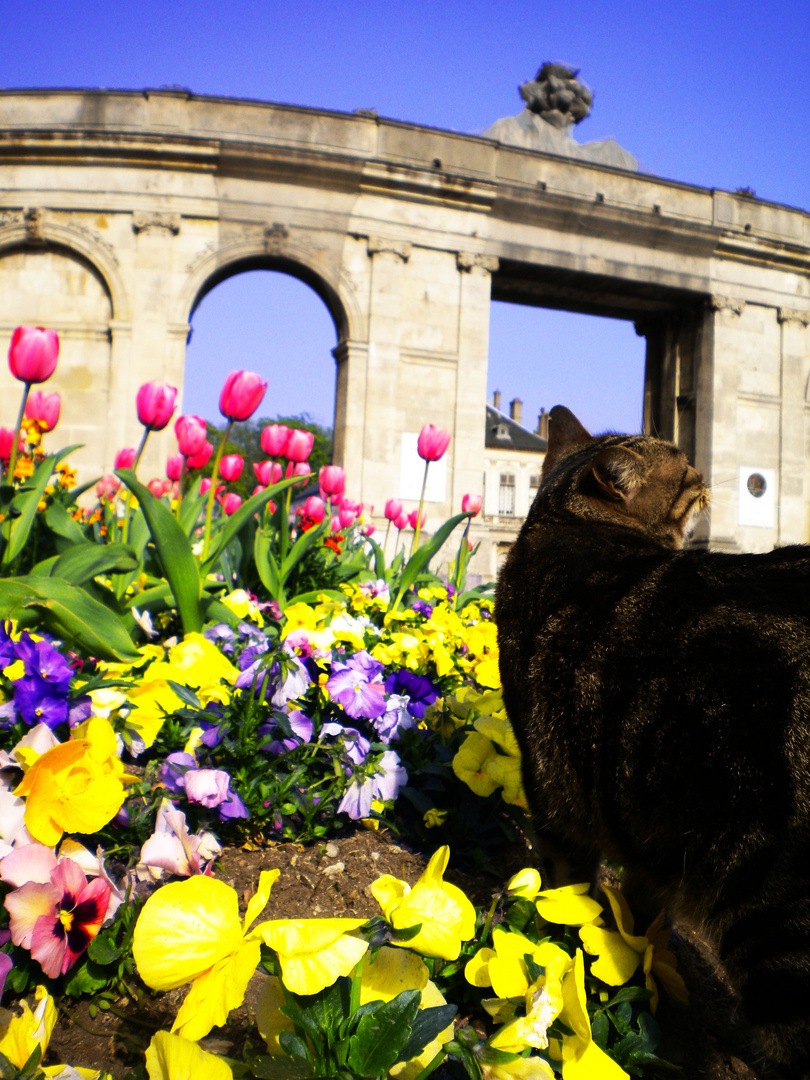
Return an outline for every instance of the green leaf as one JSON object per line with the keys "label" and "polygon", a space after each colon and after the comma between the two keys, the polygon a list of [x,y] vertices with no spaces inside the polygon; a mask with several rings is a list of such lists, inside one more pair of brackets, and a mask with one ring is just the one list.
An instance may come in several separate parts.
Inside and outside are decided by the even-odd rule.
{"label": "green leaf", "polygon": [[300,482],[302,477],[291,477],[280,481],[253,496],[225,521],[222,526],[213,538],[214,542],[207,558],[201,567],[201,571],[204,575],[212,570],[222,551],[250,518],[267,504],[273,496]]}
{"label": "green leaf", "polygon": [[113,964],[122,957],[122,950],[109,935],[102,933],[92,940],[88,946],[87,953],[88,957],[97,964],[101,966],[107,966]]}
{"label": "green leaf", "polygon": [[315,1075],[308,1062],[288,1057],[263,1055],[250,1059],[250,1067],[251,1075],[261,1080],[307,1080]]}
{"label": "green leaf", "polygon": [[87,540],[83,531],[77,522],[60,502],[53,502],[47,506],[44,517],[46,525],[56,535],[75,544],[83,543]]}
{"label": "green leaf", "polygon": [[120,469],[116,473],[137,498],[149,528],[163,573],[171,587],[184,633],[199,632],[203,624],[200,571],[188,538],[168,508],[140,483],[130,469]]}
{"label": "green leaf", "polygon": [[362,1077],[376,1077],[385,1072],[397,1061],[400,1050],[409,1038],[422,994],[417,990],[406,990],[380,1008],[372,1015],[363,1015],[352,1041],[347,1064]]}
{"label": "green leaf", "polygon": [[[83,589],[59,578],[32,576],[0,580],[0,618],[19,618],[22,610],[30,608],[42,609],[41,619],[53,634],[85,653],[107,660],[135,660],[139,654],[121,619],[107,607],[94,599]],[[29,617],[25,624],[32,625]]]}
{"label": "green leaf", "polygon": [[80,997],[84,995],[94,994],[107,985],[111,973],[87,958],[72,969],[64,985],[64,992],[71,997]]}
{"label": "green leaf", "polygon": [[4,562],[9,565],[22,550],[26,543],[38,509],[38,505],[54,469],[59,462],[79,447],[80,444],[74,444],[63,449],[57,453],[49,456],[41,462],[28,482],[13,499],[11,505],[11,513],[19,515],[12,518],[9,532],[7,523],[3,531],[8,537],[8,543],[4,556]]}
{"label": "green leaf", "polygon": [[126,545],[119,543],[105,545],[83,542],[65,551],[56,561],[50,569],[49,576],[62,578],[74,585],[81,585],[97,576],[113,572],[128,572],[138,568],[139,561],[132,549]]}
{"label": "green leaf", "polygon": [[287,607],[295,603],[305,603],[309,604],[318,601],[321,596],[326,596],[329,600],[341,601],[345,599],[345,595],[339,590],[323,588],[325,589],[318,589],[297,595],[285,603]]}
{"label": "green leaf", "polygon": [[198,477],[189,491],[184,497],[180,505],[179,520],[181,527],[189,538],[191,538],[204,510],[206,495],[200,493],[201,477]]}
{"label": "green leaf", "polygon": [[173,680],[167,680],[168,684],[177,696],[188,706],[197,710],[202,710],[203,707],[198,697],[188,686],[178,683]]}
{"label": "green leaf", "polygon": [[313,545],[321,540],[324,530],[323,523],[319,526],[310,529],[298,536],[291,550],[283,561],[280,574],[281,584],[284,585],[295,567]]}
{"label": "green leaf", "polygon": [[377,542],[371,537],[366,537],[366,542],[368,542],[374,555],[374,574],[377,579],[387,580],[386,563],[385,556],[383,550]]}
{"label": "green leaf", "polygon": [[255,534],[254,545],[254,556],[256,568],[263,585],[272,599],[280,600],[280,580],[279,569],[272,551],[272,543],[270,535],[263,529],[258,529]]}
{"label": "green leaf", "polygon": [[406,1062],[419,1055],[427,1045],[451,1024],[457,1012],[457,1006],[453,1004],[422,1009],[418,1011],[412,1025],[411,1033],[406,1042],[401,1048],[396,1062]]}
{"label": "green leaf", "polygon": [[428,564],[430,560],[440,549],[446,540],[459,523],[467,519],[469,515],[465,514],[458,514],[443,524],[429,541],[419,547],[404,566],[396,595],[389,606],[389,610],[396,610],[403,596]]}
{"label": "green leaf", "polygon": [[305,1062],[309,1062],[309,1050],[305,1042],[293,1033],[286,1031],[282,1031],[279,1036],[279,1043],[285,1051],[291,1058]]}

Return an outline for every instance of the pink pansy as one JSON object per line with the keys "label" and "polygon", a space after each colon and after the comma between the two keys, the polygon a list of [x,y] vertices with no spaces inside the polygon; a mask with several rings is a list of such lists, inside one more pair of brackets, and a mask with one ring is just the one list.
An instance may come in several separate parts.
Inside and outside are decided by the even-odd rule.
{"label": "pink pansy", "polygon": [[30,882],[6,896],[4,903],[10,915],[10,927],[13,943],[29,950],[48,977],[53,978],[65,973],[84,952],[92,939],[97,935],[109,907],[111,888],[104,879],[98,878],[89,883],[77,864],[67,857],[59,860],[47,884]]}
{"label": "pink pansy", "polygon": [[189,876],[193,874],[210,873],[211,862],[221,853],[221,847],[214,836],[207,832],[189,833],[184,812],[176,809],[170,801],[164,800],[159,808],[154,834],[143,844],[137,871],[139,877],[156,879],[162,876],[163,869],[178,876]]}
{"label": "pink pansy", "polygon": [[271,457],[280,457],[285,455],[285,453],[290,434],[290,430],[286,425],[269,424],[262,429],[261,438],[261,446],[264,453]]}
{"label": "pink pansy", "polygon": [[0,880],[17,888],[29,882],[45,884],[50,882],[52,873],[59,861],[52,848],[38,842],[15,846],[12,852],[0,860]]}
{"label": "pink pansy", "polygon": [[186,794],[190,801],[200,804],[208,808],[219,806],[229,795],[230,776],[226,771],[211,769],[191,769],[185,773],[184,782]]}
{"label": "pink pansy", "polygon": [[431,424],[426,424],[422,428],[418,437],[417,448],[419,456],[425,461],[435,461],[440,459],[446,451],[452,435],[445,429]]}

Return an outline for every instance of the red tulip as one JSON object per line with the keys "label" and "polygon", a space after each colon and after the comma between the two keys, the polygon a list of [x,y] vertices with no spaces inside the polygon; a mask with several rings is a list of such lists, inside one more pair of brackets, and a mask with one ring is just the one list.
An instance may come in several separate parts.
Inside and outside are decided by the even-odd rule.
{"label": "red tulip", "polygon": [[222,499],[222,507],[225,514],[230,515],[234,513],[242,504],[242,498],[238,495],[232,492],[228,492]]}
{"label": "red tulip", "polygon": [[97,483],[95,488],[98,499],[108,496],[114,495],[120,486],[120,482],[118,478],[112,474],[107,473],[102,476]]}
{"label": "red tulip", "polygon": [[61,405],[61,398],[59,393],[46,394],[40,391],[34,391],[29,394],[26,404],[25,415],[29,418],[39,422],[44,431],[50,431],[54,429],[59,420]]}
{"label": "red tulip", "polygon": [[408,522],[414,530],[419,526],[420,528],[424,526],[426,518],[426,512],[423,510],[420,517],[418,510],[414,509],[408,515]]}
{"label": "red tulip", "polygon": [[167,459],[166,470],[166,475],[171,481],[179,480],[182,473],[184,461],[184,455],[179,453],[171,456]]}
{"label": "red tulip", "polygon": [[120,450],[117,454],[114,460],[114,469],[131,469],[134,463],[137,451],[133,448],[126,448]]}
{"label": "red tulip", "polygon": [[423,426],[418,437],[417,448],[419,456],[425,461],[435,461],[440,459],[446,451],[452,435],[445,429],[428,424]]}
{"label": "red tulip", "polygon": [[326,508],[324,500],[316,496],[311,496],[303,503],[303,514],[317,524],[323,520]]}
{"label": "red tulip", "polygon": [[200,469],[204,467],[210,459],[213,452],[213,445],[207,440],[205,440],[200,450],[195,455],[187,457],[187,467],[190,469]]}
{"label": "red tulip", "polygon": [[462,512],[470,514],[475,517],[481,511],[482,503],[482,498],[480,495],[464,494],[462,501]]}
{"label": "red tulip", "polygon": [[321,491],[326,495],[333,495],[342,493],[345,488],[345,471],[342,467],[333,465],[321,467],[319,474],[319,482]]}
{"label": "red tulip", "polygon": [[287,459],[294,462],[305,462],[308,458],[311,452],[314,442],[315,435],[311,432],[300,429],[292,429],[289,434],[289,438],[285,452]]}
{"label": "red tulip", "polygon": [[168,424],[174,411],[178,390],[164,382],[154,380],[144,384],[139,388],[136,398],[136,403],[139,422],[150,431],[159,431],[164,429]]}
{"label": "red tulip", "polygon": [[289,428],[283,425],[270,424],[264,427],[261,434],[261,446],[264,453],[271,457],[277,457],[284,456],[285,454],[290,434]]}
{"label": "red tulip", "polygon": [[393,522],[402,514],[403,506],[401,501],[397,499],[390,499],[385,503],[384,515],[386,519]]}
{"label": "red tulip", "polygon": [[205,420],[199,416],[191,415],[183,415],[175,422],[175,432],[180,453],[191,458],[200,452],[206,440],[207,428]]}
{"label": "red tulip", "polygon": [[258,374],[250,371],[239,370],[230,372],[226,379],[220,396],[219,407],[223,416],[232,421],[243,421],[249,418],[256,410],[264,397],[267,386],[267,381],[262,381]]}
{"label": "red tulip", "polygon": [[220,462],[219,473],[223,479],[229,482],[235,481],[241,474],[244,464],[244,460],[240,454],[231,454],[223,457]]}
{"label": "red tulip", "polygon": [[29,326],[21,326],[16,328],[12,336],[9,351],[9,365],[12,375],[19,380],[28,383],[41,383],[50,378],[57,365],[59,350],[59,341],[57,333],[51,329]]}

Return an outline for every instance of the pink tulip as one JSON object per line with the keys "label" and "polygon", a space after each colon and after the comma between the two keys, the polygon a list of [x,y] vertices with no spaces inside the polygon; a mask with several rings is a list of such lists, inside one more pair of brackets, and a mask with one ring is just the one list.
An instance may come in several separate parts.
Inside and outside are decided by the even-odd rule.
{"label": "pink tulip", "polygon": [[174,411],[178,390],[164,382],[154,380],[144,384],[139,388],[136,398],[137,413],[139,421],[143,426],[152,431],[159,431],[164,429],[168,424]]}
{"label": "pink tulip", "polygon": [[108,473],[103,475],[96,484],[95,491],[99,499],[114,495],[120,486],[120,482],[118,478],[112,474]]}
{"label": "pink tulip", "polygon": [[307,476],[311,475],[311,468],[308,463],[304,462],[294,464],[293,475],[298,476]]}
{"label": "pink tulip", "polygon": [[311,432],[300,429],[294,429],[290,431],[289,438],[285,452],[287,459],[294,462],[305,462],[308,458],[311,452],[314,442],[315,435]]}
{"label": "pink tulip", "polygon": [[319,482],[321,491],[326,495],[333,495],[342,493],[345,488],[345,471],[342,467],[333,465],[321,467],[319,474]]}
{"label": "pink tulip", "polygon": [[324,500],[316,496],[312,496],[307,498],[303,505],[303,514],[317,524],[324,520],[326,506]]}
{"label": "pink tulip", "polygon": [[349,509],[341,508],[338,517],[341,528],[348,528],[355,521],[355,513]]}
{"label": "pink tulip", "polygon": [[244,460],[240,454],[231,454],[223,457],[220,462],[219,473],[225,481],[230,482],[237,480],[241,474],[244,464]]}
{"label": "pink tulip", "polygon": [[29,326],[21,326],[16,328],[12,336],[9,351],[9,365],[12,375],[19,380],[28,383],[41,383],[50,378],[57,365],[59,350],[59,341],[57,333],[51,329]]}
{"label": "pink tulip", "polygon": [[230,372],[226,379],[220,396],[219,407],[223,416],[232,421],[243,421],[249,418],[256,410],[264,397],[267,386],[267,381],[262,381],[258,374],[250,371],[239,370]]}
{"label": "pink tulip", "polygon": [[229,492],[222,498],[222,507],[225,514],[230,515],[234,513],[242,504],[242,498],[235,493]]}
{"label": "pink tulip", "polygon": [[212,482],[211,479],[206,477],[201,480],[200,487],[200,494],[206,494],[211,487]]}
{"label": "pink tulip", "polygon": [[155,478],[148,482],[147,486],[149,490],[156,498],[160,498],[163,494],[164,490],[163,483],[163,479]]}
{"label": "pink tulip", "polygon": [[117,454],[114,460],[114,469],[131,469],[135,461],[136,451],[134,448],[126,448],[120,450]]}
{"label": "pink tulip", "polygon": [[482,503],[482,498],[480,495],[464,494],[462,501],[462,512],[466,514],[468,513],[475,517],[481,511]]}
{"label": "pink tulip", "polygon": [[408,522],[415,531],[418,525],[420,529],[424,526],[426,518],[426,512],[423,510],[420,517],[419,511],[415,509],[408,514]]}
{"label": "pink tulip", "polygon": [[419,456],[425,461],[435,461],[440,459],[446,451],[452,435],[445,429],[431,424],[426,424],[422,428],[418,438],[417,448]]}
{"label": "pink tulip", "polygon": [[393,522],[402,514],[403,506],[401,501],[397,499],[390,499],[385,503],[384,515],[386,519]]}
{"label": "pink tulip", "polygon": [[182,473],[184,462],[184,455],[179,453],[171,456],[167,459],[166,470],[166,475],[171,481],[179,480]]}
{"label": "pink tulip", "polygon": [[401,531],[403,529],[409,524],[409,516],[403,511],[393,522],[396,528]]}
{"label": "pink tulip", "polygon": [[375,526],[372,524],[361,530],[362,534],[368,537],[373,536],[376,530]]}
{"label": "pink tulip", "polygon": [[258,480],[265,486],[269,486],[276,483],[281,479],[283,472],[282,466],[279,463],[266,460],[254,464],[253,467]]}
{"label": "pink tulip", "polygon": [[194,455],[187,458],[187,467],[190,469],[200,469],[204,467],[210,459],[213,452],[213,446],[211,442],[205,440],[199,452]]}
{"label": "pink tulip", "polygon": [[264,453],[271,457],[280,457],[285,455],[290,433],[289,428],[283,425],[270,424],[263,428],[261,435],[261,446]]}
{"label": "pink tulip", "polygon": [[362,508],[362,504],[344,497],[340,504],[340,509],[349,511],[355,515],[359,514]]}
{"label": "pink tulip", "polygon": [[330,523],[330,532],[339,532],[341,527],[340,519],[336,516],[332,516]]}
{"label": "pink tulip", "polygon": [[191,458],[200,452],[206,440],[207,428],[205,420],[197,415],[183,415],[175,422],[175,432],[180,453]]}
{"label": "pink tulip", "polygon": [[254,488],[252,492],[252,497],[266,490],[268,485],[257,484]]}
{"label": "pink tulip", "polygon": [[59,420],[61,405],[61,398],[59,393],[46,394],[40,391],[34,391],[29,394],[26,404],[25,414],[28,418],[38,421],[44,431],[50,431],[54,429]]}
{"label": "pink tulip", "polygon": [[[0,428],[0,459],[7,462],[10,458],[14,437],[14,431],[6,428]],[[24,444],[22,436],[19,437],[18,444],[18,452],[22,451]]]}

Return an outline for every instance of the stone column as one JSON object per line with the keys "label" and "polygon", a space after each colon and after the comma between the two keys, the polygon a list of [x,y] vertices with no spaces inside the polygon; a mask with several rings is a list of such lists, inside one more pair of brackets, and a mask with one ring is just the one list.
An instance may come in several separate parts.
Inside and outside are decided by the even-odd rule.
{"label": "stone column", "polygon": [[806,447],[809,428],[807,387],[810,370],[810,312],[785,307],[777,309],[776,316],[780,327],[781,365],[781,405],[779,459],[779,501],[777,511],[777,544],[808,543],[808,495],[810,488]]}

